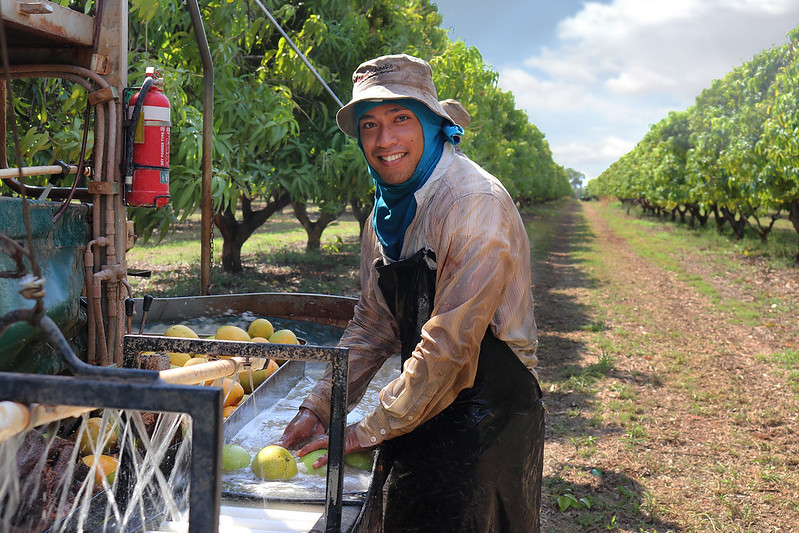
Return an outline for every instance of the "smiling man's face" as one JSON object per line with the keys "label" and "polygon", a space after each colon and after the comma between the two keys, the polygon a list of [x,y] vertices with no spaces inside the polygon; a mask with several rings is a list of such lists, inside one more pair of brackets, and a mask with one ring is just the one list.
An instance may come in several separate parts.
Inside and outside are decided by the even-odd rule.
{"label": "smiling man's face", "polygon": [[424,142],[422,126],[418,119],[408,108],[396,103],[386,103],[373,108],[361,116],[358,125],[360,138],[366,159],[384,182],[393,185],[404,183],[413,176],[424,150]]}

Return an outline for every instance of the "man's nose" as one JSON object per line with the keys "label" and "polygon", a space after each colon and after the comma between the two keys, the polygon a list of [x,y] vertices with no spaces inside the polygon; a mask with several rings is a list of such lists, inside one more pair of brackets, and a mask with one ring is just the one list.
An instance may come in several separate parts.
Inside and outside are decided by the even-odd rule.
{"label": "man's nose", "polygon": [[391,127],[381,127],[377,139],[377,144],[382,147],[391,146],[396,143],[396,137]]}

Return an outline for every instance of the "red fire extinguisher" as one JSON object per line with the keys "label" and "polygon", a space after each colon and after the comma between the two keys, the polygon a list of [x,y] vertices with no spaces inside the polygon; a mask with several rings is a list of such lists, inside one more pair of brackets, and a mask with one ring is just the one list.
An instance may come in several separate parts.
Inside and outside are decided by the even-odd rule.
{"label": "red fire extinguisher", "polygon": [[139,91],[131,96],[127,105],[128,130],[125,141],[125,203],[130,206],[139,206],[162,207],[168,203],[169,195],[170,125],[171,127],[170,104],[163,92],[163,78],[157,77],[154,67],[147,67],[145,79]]}

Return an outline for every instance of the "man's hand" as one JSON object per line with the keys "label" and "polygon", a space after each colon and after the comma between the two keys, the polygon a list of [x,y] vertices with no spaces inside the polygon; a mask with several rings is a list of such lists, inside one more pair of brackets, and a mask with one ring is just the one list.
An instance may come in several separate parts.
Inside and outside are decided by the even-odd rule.
{"label": "man's hand", "polygon": [[[356,436],[355,431],[356,424],[351,424],[345,430],[344,441],[344,455],[356,452],[369,450],[370,448],[361,447]],[[300,449],[297,453],[297,457],[302,457],[313,451],[324,448],[329,448],[329,435],[325,434],[317,437]],[[324,454],[313,463],[313,468],[319,468],[328,463],[328,454]]]}
{"label": "man's hand", "polygon": [[295,449],[312,437],[324,435],[325,431],[322,423],[315,413],[305,408],[300,408],[299,412],[287,426],[278,444],[283,447],[289,449]]}

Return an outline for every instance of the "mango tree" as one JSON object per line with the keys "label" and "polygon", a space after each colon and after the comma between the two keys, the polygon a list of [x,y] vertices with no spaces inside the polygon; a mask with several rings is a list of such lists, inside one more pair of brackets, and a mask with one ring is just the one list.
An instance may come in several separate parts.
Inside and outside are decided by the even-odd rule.
{"label": "mango tree", "polygon": [[[286,140],[297,135],[298,126],[294,117],[295,103],[285,86],[273,83],[258,58],[274,46],[276,32],[262,13],[247,9],[247,4],[213,0],[204,6],[202,12],[214,67],[214,121],[212,194],[215,212],[214,222],[223,237],[222,266],[225,271],[234,272],[241,270],[241,244],[274,213],[289,204],[290,197],[281,182],[282,175],[272,156]],[[146,235],[157,223],[163,236],[177,213],[186,218],[199,207],[201,192],[199,183],[203,84],[200,74],[201,60],[185,5],[178,0],[138,0],[131,7],[131,43],[130,66],[132,80],[139,78],[145,66],[155,66],[163,70],[165,89],[173,108],[171,191],[172,210],[131,210],[138,229]],[[241,221],[235,216],[241,209]]]}
{"label": "mango tree", "polygon": [[[672,213],[672,219],[675,213],[679,213],[681,222],[685,222],[685,215],[693,204],[691,200],[686,182],[686,171],[685,166],[687,153],[691,149],[689,125],[686,112],[672,112],[659,123],[652,127],[648,135],[652,137],[652,145],[648,157],[651,162],[651,170],[650,195],[651,199],[667,211]],[[702,220],[700,213],[695,210],[696,215]]]}
{"label": "mango tree", "polygon": [[728,149],[720,156],[719,165],[725,168],[729,174],[737,176],[741,218],[764,242],[781,213],[782,206],[775,196],[775,176],[767,163],[763,135],[763,126],[772,103],[769,97],[770,88],[779,72],[785,67],[785,47],[775,47],[762,52],[730,73],[725,79],[730,86],[731,97],[734,103],[729,112],[733,128]]}
{"label": "mango tree", "polygon": [[[477,50],[449,41],[436,8],[427,0],[396,1],[322,0],[300,3],[265,2],[276,20],[329,87],[329,92],[255,4],[212,0],[202,8],[215,68],[214,172],[213,183],[215,223],[223,238],[222,268],[230,273],[241,270],[241,246],[272,214],[290,205],[308,234],[308,248],[318,248],[322,232],[349,203],[362,226],[371,207],[372,185],[357,146],[337,130],[334,117],[340,101],[347,101],[351,90],[350,74],[362,60],[378,55],[405,52],[431,61],[444,97],[462,98],[475,110],[477,128],[490,135],[478,145],[486,165],[522,197],[544,191],[544,200],[559,192],[568,180],[563,169],[554,163],[542,135],[513,105],[512,98],[495,88],[496,75],[484,66]],[[202,86],[199,74],[200,59],[184,6],[177,0],[134,0],[131,11],[132,73],[142,72],[144,66],[155,65],[163,70],[169,96],[174,108],[172,191],[174,212],[184,218],[196,210],[200,201],[199,176]],[[133,214],[139,229],[146,237],[157,225],[163,233],[174,219],[173,211],[136,210]],[[534,179],[539,173],[557,186],[542,187]],[[312,204],[319,208],[316,215],[307,207]],[[491,107],[502,108],[501,113],[491,113]],[[519,188],[511,181],[522,180]]]}
{"label": "mango tree", "polygon": [[786,65],[776,78],[771,90],[772,102],[768,116],[763,126],[763,144],[762,149],[768,164],[768,171],[772,181],[771,191],[775,202],[780,204],[789,214],[789,218],[795,230],[799,235],[799,135],[799,103],[796,96],[799,92],[799,54],[796,49],[799,44],[799,28],[789,33],[790,43],[786,50]]}

